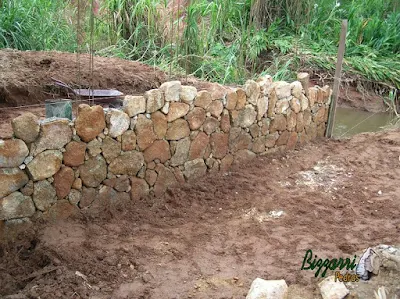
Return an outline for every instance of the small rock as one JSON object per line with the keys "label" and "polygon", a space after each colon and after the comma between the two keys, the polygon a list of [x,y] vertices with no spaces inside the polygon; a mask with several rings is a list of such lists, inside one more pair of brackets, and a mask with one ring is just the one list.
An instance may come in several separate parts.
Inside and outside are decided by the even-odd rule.
{"label": "small rock", "polygon": [[123,101],[123,108],[124,112],[128,114],[129,117],[132,117],[141,113],[144,113],[146,110],[146,101],[145,97],[142,96],[138,96],[126,95]]}
{"label": "small rock", "polygon": [[22,115],[21,115],[12,120],[11,124],[14,132],[14,135],[18,138],[22,139],[23,141],[27,143],[31,143],[35,141],[39,134],[40,130],[39,120],[38,117],[33,114],[29,112]]}
{"label": "small rock", "polygon": [[78,135],[84,142],[88,142],[94,139],[101,133],[102,133],[106,126],[104,112],[102,107],[98,105],[90,107],[89,105],[85,104],[81,104],[78,108],[78,115],[75,121],[75,127]]}
{"label": "small rock", "polygon": [[188,113],[189,109],[189,105],[184,103],[177,102],[173,102],[171,103],[170,104],[169,111],[167,115],[167,121],[170,122],[171,122],[186,115]]}
{"label": "small rock", "polygon": [[15,192],[1,199],[0,200],[0,220],[5,220],[19,218],[27,217],[31,217],[35,212],[35,207],[31,198],[32,197],[25,196],[19,192]]}
{"label": "small rock", "polygon": [[248,102],[253,105],[256,105],[257,103],[258,98],[260,94],[260,86],[253,80],[249,80],[245,83],[244,88],[244,90],[248,99]]}
{"label": "small rock", "polygon": [[170,102],[179,101],[181,88],[181,82],[179,81],[169,81],[171,82],[166,82],[161,85],[159,89],[164,93],[165,100],[166,102]]}
{"label": "small rock", "polygon": [[126,131],[128,130],[130,123],[130,119],[128,115],[122,111],[114,109],[111,112],[107,113],[107,117],[106,117],[108,125],[109,125],[109,135],[114,138],[121,135]]}
{"label": "small rock", "polygon": [[170,124],[166,134],[166,139],[169,140],[178,140],[189,136],[190,132],[189,126],[186,120],[182,119],[177,119]]}
{"label": "small rock", "polygon": [[349,290],[348,290],[343,282],[335,281],[335,277],[334,276],[330,276],[326,278],[323,281],[318,284],[323,299],[342,299],[346,297],[349,293]]}
{"label": "small rock", "polygon": [[162,109],[165,103],[164,97],[162,92],[158,89],[151,89],[153,90],[146,91],[144,95],[145,98],[147,103],[146,110],[147,113],[153,113],[157,111],[158,110]]}
{"label": "small rock", "polygon": [[191,86],[182,86],[181,88],[180,97],[181,101],[185,103],[190,104],[192,103],[197,94],[197,90],[195,87]]}
{"label": "small rock", "polygon": [[285,280],[265,280],[260,278],[256,278],[252,283],[249,291],[245,299],[287,299],[288,287]]}
{"label": "small rock", "polygon": [[53,204],[57,201],[55,188],[46,180],[44,180],[34,183],[34,185],[33,200],[37,209],[41,211],[46,211]]}
{"label": "small rock", "polygon": [[27,166],[27,169],[31,176],[33,181],[37,181],[46,179],[52,177],[56,173],[57,173],[61,166],[63,156],[61,152],[56,150],[47,150],[37,155]]}
{"label": "small rock", "polygon": [[68,166],[75,167],[76,167],[84,163],[85,154],[86,150],[86,144],[82,142],[71,141],[65,148],[66,150],[63,154],[63,163]]}
{"label": "small rock", "polygon": [[68,195],[71,189],[72,185],[75,180],[75,178],[74,171],[69,167],[62,167],[54,176],[54,185],[58,199],[62,199]]}
{"label": "small rock", "polygon": [[29,180],[28,176],[26,175],[24,171],[23,171],[18,168],[0,168],[0,198],[4,197],[16,191],[27,184]]}
{"label": "small rock", "polygon": [[212,102],[212,98],[211,94],[207,91],[204,90],[199,92],[198,93],[195,99],[194,104],[196,107],[200,107],[204,109],[207,109]]}
{"label": "small rock", "polygon": [[29,153],[28,147],[26,146],[25,142],[19,139],[12,139],[4,140],[0,139],[0,168],[12,168],[20,166],[22,164]]}
{"label": "small rock", "polygon": [[34,144],[35,144],[35,148],[33,152],[34,156],[46,150],[58,150],[64,147],[68,143],[72,140],[72,131],[69,125],[69,121],[65,119],[57,119],[55,120],[47,121],[41,125],[41,129],[39,137]]}
{"label": "small rock", "polygon": [[95,187],[99,186],[102,181],[107,178],[107,165],[105,159],[100,155],[96,156],[89,159],[85,163],[79,167],[80,176],[84,185],[88,187]]}

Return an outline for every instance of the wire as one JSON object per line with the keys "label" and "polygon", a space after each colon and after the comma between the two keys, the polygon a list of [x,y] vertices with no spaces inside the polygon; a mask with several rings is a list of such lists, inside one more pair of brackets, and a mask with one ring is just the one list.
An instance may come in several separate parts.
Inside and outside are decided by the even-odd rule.
{"label": "wire", "polygon": [[378,113],[379,113],[381,112],[376,112],[371,115],[367,117],[363,120],[352,127],[351,128],[341,135],[338,137],[341,138],[343,137],[352,130],[357,127],[364,122]]}

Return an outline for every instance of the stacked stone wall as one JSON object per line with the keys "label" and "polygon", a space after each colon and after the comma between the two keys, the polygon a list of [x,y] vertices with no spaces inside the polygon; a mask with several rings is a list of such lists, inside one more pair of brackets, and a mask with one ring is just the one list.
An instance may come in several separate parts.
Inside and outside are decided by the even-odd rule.
{"label": "stacked stone wall", "polygon": [[135,201],[146,195],[161,197],[168,187],[198,178],[209,172],[226,172],[234,163],[243,163],[257,156],[281,150],[290,150],[308,141],[324,136],[331,94],[329,86],[308,88],[308,82],[272,82],[271,76],[265,76],[256,81],[249,80],[242,88],[223,88],[218,92],[211,93],[205,90],[198,91],[195,87],[182,85],[179,81],[166,82],[157,89],[149,90],[141,96],[125,96],[122,109],[104,109],[100,106],[79,105],[77,118],[72,121],[65,119],[48,119],[41,121],[31,113],[21,115],[12,121],[14,139],[0,140],[0,220],[11,221],[42,215],[57,207],[64,211],[68,206],[84,209],[103,202],[110,203]]}

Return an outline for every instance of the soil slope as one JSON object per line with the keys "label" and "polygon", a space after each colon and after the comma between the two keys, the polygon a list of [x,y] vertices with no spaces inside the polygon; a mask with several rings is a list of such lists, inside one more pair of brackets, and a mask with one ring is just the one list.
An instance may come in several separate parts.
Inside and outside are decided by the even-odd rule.
{"label": "soil slope", "polygon": [[[310,248],[317,256],[329,258],[352,257],[357,252],[382,243],[400,246],[400,185],[400,130],[355,136],[350,140],[322,140],[286,154],[261,157],[229,172],[209,175],[194,183],[170,189],[163,199],[147,198],[118,209],[105,208],[100,211],[91,210],[59,222],[36,222],[20,234],[12,234],[8,225],[2,230],[15,239],[0,246],[0,296],[19,294],[23,298],[244,298],[253,279],[260,277],[267,279],[285,279],[290,286],[291,298],[320,298],[314,271],[300,271],[305,251]],[[368,283],[376,281],[390,290],[391,297],[399,291],[400,281],[391,276],[390,280],[380,281],[378,276]],[[358,298],[374,298],[371,290]],[[280,217],[272,217],[271,211],[284,211]],[[64,210],[58,212],[63,215],[69,214]]]}

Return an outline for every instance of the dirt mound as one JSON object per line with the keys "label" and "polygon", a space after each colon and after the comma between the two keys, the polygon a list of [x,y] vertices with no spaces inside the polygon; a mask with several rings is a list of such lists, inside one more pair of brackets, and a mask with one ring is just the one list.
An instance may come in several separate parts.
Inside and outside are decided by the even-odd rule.
{"label": "dirt mound", "polygon": [[[171,189],[160,200],[151,197],[135,202],[126,208],[91,210],[57,223],[34,223],[31,227],[36,233],[28,234],[25,228],[21,236],[0,247],[0,297],[18,293],[19,298],[244,298],[253,279],[257,277],[268,279],[285,279],[290,286],[290,298],[320,298],[314,271],[300,270],[306,250],[311,249],[318,257],[333,258],[348,257],[378,244],[400,245],[399,191],[398,179],[400,175],[399,159],[400,131],[358,135],[349,140],[323,140],[283,155],[265,156],[227,172],[207,176],[194,183]],[[399,276],[388,276],[386,282],[380,275],[366,283],[369,287],[356,298],[374,298],[373,291],[384,284],[390,292],[390,299],[399,289]],[[5,225],[5,231],[12,226]]]}

